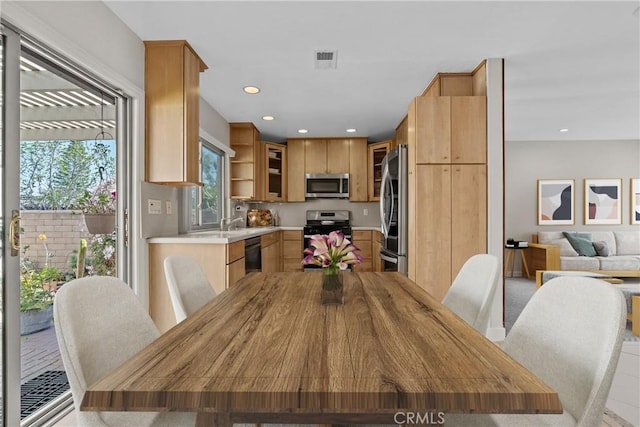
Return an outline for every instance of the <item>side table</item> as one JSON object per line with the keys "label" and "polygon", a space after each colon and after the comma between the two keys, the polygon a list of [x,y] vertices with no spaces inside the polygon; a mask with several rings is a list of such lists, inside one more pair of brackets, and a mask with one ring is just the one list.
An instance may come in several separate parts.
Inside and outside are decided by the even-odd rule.
{"label": "side table", "polygon": [[515,276],[514,275],[515,255],[516,251],[520,251],[522,262],[524,268],[524,272],[527,278],[531,278],[526,257],[526,251],[527,247],[521,247],[505,246],[506,254],[504,268],[504,276],[507,277],[507,273],[510,266],[511,272],[511,277]]}

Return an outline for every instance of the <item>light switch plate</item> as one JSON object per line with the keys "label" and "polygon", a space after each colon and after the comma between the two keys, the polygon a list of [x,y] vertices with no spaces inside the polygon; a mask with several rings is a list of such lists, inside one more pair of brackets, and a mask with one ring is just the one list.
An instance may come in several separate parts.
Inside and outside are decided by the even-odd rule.
{"label": "light switch plate", "polygon": [[166,213],[168,215],[172,215],[172,202],[170,200],[166,200],[168,201],[165,201]]}
{"label": "light switch plate", "polygon": [[148,199],[148,214],[154,214],[152,215],[160,214],[162,213],[161,206],[161,201],[156,199]]}

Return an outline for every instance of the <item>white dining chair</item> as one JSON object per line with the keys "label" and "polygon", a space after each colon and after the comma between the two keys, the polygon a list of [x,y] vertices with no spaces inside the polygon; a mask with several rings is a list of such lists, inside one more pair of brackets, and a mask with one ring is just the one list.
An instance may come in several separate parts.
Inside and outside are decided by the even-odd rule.
{"label": "white dining chair", "polygon": [[491,309],[500,274],[500,262],[497,256],[487,254],[477,254],[467,260],[460,270],[444,298],[442,303],[482,334],[486,335],[489,324]]}
{"label": "white dining chair", "polygon": [[188,315],[192,314],[201,307],[214,298],[216,294],[197,262],[194,258],[186,255],[170,255],[164,259],[164,268],[166,279],[175,316],[178,323],[185,319]]}
{"label": "white dining chair", "polygon": [[445,416],[445,426],[525,426],[565,426],[601,427],[605,405],[621,350],[626,322],[626,304],[621,291],[608,283],[593,278],[564,276],[550,280],[535,293],[520,315],[501,347],[508,354],[557,391],[564,409],[564,414],[497,414],[493,415],[453,414]]}
{"label": "white dining chair", "polygon": [[87,387],[111,372],[161,335],[152,320],[129,286],[117,278],[102,276],[91,276],[67,282],[57,291],[54,302],[54,318],[59,348],[72,393],[78,425],[91,427],[96,426],[112,426],[116,427],[133,426],[137,427],[150,426],[195,426],[196,415],[192,413],[164,412],[94,412],[80,411],[80,405]]}

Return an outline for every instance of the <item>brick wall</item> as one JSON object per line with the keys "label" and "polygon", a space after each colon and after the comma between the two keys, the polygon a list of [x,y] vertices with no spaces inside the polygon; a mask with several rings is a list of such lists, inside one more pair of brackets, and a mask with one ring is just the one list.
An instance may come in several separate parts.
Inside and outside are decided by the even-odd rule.
{"label": "brick wall", "polygon": [[70,265],[70,258],[73,252],[78,250],[80,239],[84,238],[89,242],[92,235],[87,232],[82,214],[67,210],[51,211],[28,211],[21,211],[21,227],[23,231],[21,238],[22,247],[29,245],[25,257],[34,262],[37,267],[42,267],[45,262],[45,249],[38,236],[43,233],[47,236],[46,242],[49,253],[53,255],[49,260],[49,265],[58,268],[61,272],[73,271]]}

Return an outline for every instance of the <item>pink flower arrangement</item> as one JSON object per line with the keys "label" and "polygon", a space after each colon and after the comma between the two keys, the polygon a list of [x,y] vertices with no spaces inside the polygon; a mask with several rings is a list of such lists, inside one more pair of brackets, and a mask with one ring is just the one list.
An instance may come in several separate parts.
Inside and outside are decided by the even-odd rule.
{"label": "pink flower arrangement", "polygon": [[308,265],[316,265],[325,268],[325,274],[335,274],[340,270],[345,270],[350,265],[361,263],[363,258],[357,251],[360,249],[353,244],[339,231],[334,231],[327,235],[322,235],[318,234],[311,237],[310,242],[310,247],[304,250],[305,257],[302,263]]}

